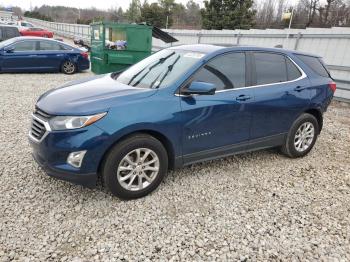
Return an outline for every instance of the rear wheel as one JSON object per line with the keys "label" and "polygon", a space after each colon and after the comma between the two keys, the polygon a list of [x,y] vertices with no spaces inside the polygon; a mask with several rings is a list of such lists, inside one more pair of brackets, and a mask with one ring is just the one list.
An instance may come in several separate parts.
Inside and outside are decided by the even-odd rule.
{"label": "rear wheel", "polygon": [[74,74],[76,72],[77,68],[75,64],[76,63],[74,63],[70,61],[66,61],[62,64],[61,69],[61,71],[66,74]]}
{"label": "rear wheel", "polygon": [[291,158],[302,157],[309,153],[313,147],[317,139],[319,132],[319,125],[317,120],[312,114],[304,113],[294,122],[287,136],[285,143],[282,147],[282,152]]}
{"label": "rear wheel", "polygon": [[142,197],[148,194],[157,188],[165,176],[168,168],[168,160],[167,153],[160,141],[149,135],[145,134],[136,134],[118,143],[108,154],[103,165],[102,170],[103,181],[106,186],[114,195],[123,199],[132,199]]}

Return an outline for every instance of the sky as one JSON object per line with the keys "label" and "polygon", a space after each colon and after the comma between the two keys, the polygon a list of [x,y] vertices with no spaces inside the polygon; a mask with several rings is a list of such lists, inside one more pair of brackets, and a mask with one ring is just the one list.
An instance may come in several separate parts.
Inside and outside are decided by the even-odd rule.
{"label": "sky", "polygon": [[[112,7],[121,7],[125,10],[128,7],[131,0],[101,0],[95,1],[97,0],[0,0],[0,5],[7,7],[12,6],[18,6],[25,10],[29,10],[32,5],[33,9],[36,6],[40,6],[45,4],[53,6],[56,5],[66,6],[80,8],[86,8],[95,7],[99,9],[103,9],[106,10]],[[186,4],[187,0],[176,0],[176,2]],[[195,0],[195,2],[201,4],[204,0]],[[157,0],[149,0],[150,3]],[[143,0],[141,0],[142,4]]]}

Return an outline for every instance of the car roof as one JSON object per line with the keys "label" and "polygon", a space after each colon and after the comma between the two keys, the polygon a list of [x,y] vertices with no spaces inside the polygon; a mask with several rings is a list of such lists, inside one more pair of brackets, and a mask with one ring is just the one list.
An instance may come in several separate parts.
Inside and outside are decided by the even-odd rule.
{"label": "car roof", "polygon": [[67,43],[53,39],[51,39],[43,37],[27,36],[19,36],[21,37],[17,37],[11,38],[15,41],[12,43],[18,42],[16,41],[27,40],[42,40],[54,42],[58,42],[56,43],[67,45],[75,49],[80,49],[76,47],[68,43]]}
{"label": "car roof", "polygon": [[[53,39],[48,38],[44,37],[28,36],[21,36],[13,38],[15,41],[26,40],[42,40],[56,42],[62,44],[69,45],[71,46],[69,43],[67,43]],[[73,46],[71,47],[73,47],[76,48]]]}
{"label": "car roof", "polygon": [[18,29],[18,27],[14,25],[0,24],[0,27],[13,28],[14,28]]}
{"label": "car roof", "polygon": [[178,50],[182,50],[195,52],[199,52],[208,54],[219,50],[224,48],[224,47],[216,45],[202,44],[195,44],[191,45],[181,45],[172,47],[169,49]]}
{"label": "car roof", "polygon": [[58,41],[56,40],[47,38],[34,36],[19,36],[21,37],[16,37],[13,39],[17,41],[24,40],[43,40],[54,41]]}
{"label": "car roof", "polygon": [[181,45],[169,48],[175,50],[182,50],[194,52],[199,52],[207,54],[216,53],[222,53],[232,51],[256,51],[275,52],[282,53],[287,55],[291,54],[308,55],[306,56],[321,57],[318,55],[316,55],[304,52],[294,50],[290,50],[281,48],[275,48],[259,47],[255,46],[233,45],[221,45],[199,44],[194,44],[192,45]]}

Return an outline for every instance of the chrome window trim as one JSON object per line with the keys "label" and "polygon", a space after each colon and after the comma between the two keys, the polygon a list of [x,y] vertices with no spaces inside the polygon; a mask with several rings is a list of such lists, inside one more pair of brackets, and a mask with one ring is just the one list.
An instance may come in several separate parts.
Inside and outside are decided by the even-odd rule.
{"label": "chrome window trim", "polygon": [[29,131],[29,135],[28,135],[31,140],[35,142],[39,143],[52,131],[50,126],[49,123],[36,116],[33,114],[31,114],[32,118],[33,118],[44,125],[46,130],[42,137],[40,138],[42,139],[38,139],[33,136],[32,137],[31,130]]}
{"label": "chrome window trim", "polygon": [[37,52],[55,52],[64,51],[66,50],[37,50]]}
{"label": "chrome window trim", "polygon": [[[275,85],[290,83],[298,81],[303,79],[307,77],[306,73],[305,73],[299,65],[291,58],[288,55],[284,54],[283,54],[286,58],[290,60],[297,68],[300,71],[301,75],[300,77],[293,80],[286,81],[282,82],[271,83],[267,84],[256,85],[245,87],[235,88],[220,90],[215,92],[215,94],[224,92],[238,90],[254,88]],[[175,96],[184,97],[188,97],[192,95],[184,95],[174,93]]]}

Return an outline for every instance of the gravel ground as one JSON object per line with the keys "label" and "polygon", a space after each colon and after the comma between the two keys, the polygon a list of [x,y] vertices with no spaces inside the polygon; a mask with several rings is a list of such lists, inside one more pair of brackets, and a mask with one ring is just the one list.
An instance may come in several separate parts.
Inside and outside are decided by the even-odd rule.
{"label": "gravel ground", "polygon": [[46,90],[70,80],[87,76],[91,73],[84,73],[71,76],[56,74],[0,74],[0,109],[1,114],[0,149],[0,261],[18,260],[23,261],[87,261],[100,260],[104,261],[197,260],[319,260],[350,261],[350,105],[333,102],[325,116],[324,129],[311,153],[303,159],[288,159],[274,150],[268,150],[240,155],[195,165],[170,173],[157,191],[147,197],[134,201],[121,201],[99,187],[93,190],[74,185],[48,177],[33,161],[27,138],[30,115],[37,97]]}

